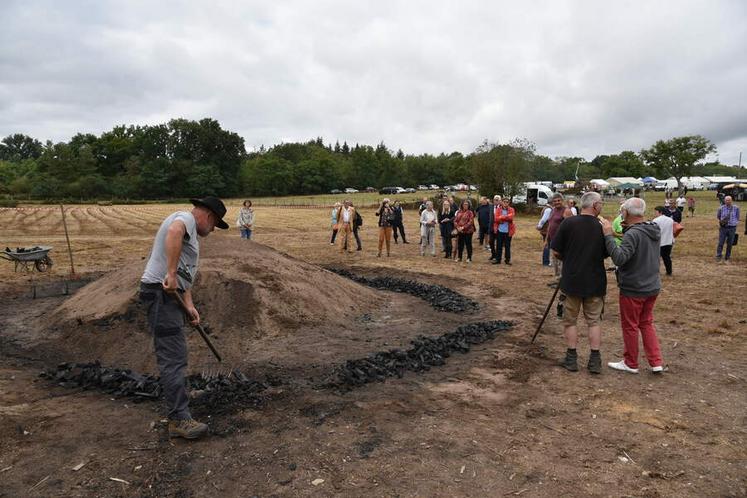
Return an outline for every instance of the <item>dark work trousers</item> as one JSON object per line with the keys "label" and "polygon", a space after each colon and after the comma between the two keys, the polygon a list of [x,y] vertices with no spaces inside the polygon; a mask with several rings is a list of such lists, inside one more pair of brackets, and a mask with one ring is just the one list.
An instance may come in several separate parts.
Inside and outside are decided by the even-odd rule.
{"label": "dark work trousers", "polygon": [[330,243],[330,244],[334,244],[335,242],[336,237],[338,232],[338,229],[333,229],[331,238]]}
{"label": "dark work trousers", "polygon": [[511,259],[511,238],[508,233],[498,232],[496,235],[496,256],[495,261],[500,262],[503,254],[505,248],[505,262],[509,263]]}
{"label": "dark work trousers", "polygon": [[672,275],[672,258],[671,260],[672,245],[665,245],[660,247],[660,255],[664,263],[667,276],[668,275]]}
{"label": "dark work trousers", "polygon": [[453,224],[449,223],[441,223],[440,227],[442,242],[443,251],[445,252],[445,257],[450,258],[452,254],[452,237],[451,232]]}
{"label": "dark work trousers", "polygon": [[478,236],[479,240],[479,245],[483,247],[485,240],[486,236],[487,236],[489,241],[489,238],[488,229],[487,225],[481,224],[479,226],[479,232]]}
{"label": "dark work trousers", "polygon": [[359,226],[354,226],[353,230],[353,234],[355,238],[357,245],[357,250],[362,250],[361,239],[360,239],[358,231],[359,231]]}
{"label": "dark work trousers", "polygon": [[400,233],[404,244],[406,241],[406,237],[404,229],[403,222],[399,222],[397,223],[392,225],[393,232],[393,236],[396,243],[398,239],[398,230]]}
{"label": "dark work trousers", "polygon": [[175,299],[163,291],[161,284],[141,284],[140,291],[140,301],[144,307],[147,314],[147,320],[150,331],[153,335],[157,365],[159,370],[160,382],[169,411],[168,415],[169,419],[176,420],[190,419],[191,415],[188,406],[189,401],[185,378],[188,356],[187,344],[183,329],[185,321],[184,312]]}
{"label": "dark work trousers", "polygon": [[491,235],[489,239],[491,255],[490,260],[495,260],[496,258],[497,233],[496,233],[491,230],[489,235]]}
{"label": "dark work trousers", "polygon": [[461,262],[465,245],[467,252],[467,259],[471,260],[472,256],[472,243],[473,233],[463,234],[465,233],[460,233],[457,235],[458,251],[458,258]]}

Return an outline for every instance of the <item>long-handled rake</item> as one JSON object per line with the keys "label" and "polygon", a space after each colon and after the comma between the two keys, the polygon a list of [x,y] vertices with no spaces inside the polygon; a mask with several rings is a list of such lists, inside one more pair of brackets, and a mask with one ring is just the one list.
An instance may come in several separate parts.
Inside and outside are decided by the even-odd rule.
{"label": "long-handled rake", "polygon": [[541,329],[544,323],[555,300],[560,289],[560,283],[559,280],[556,284],[555,289],[542,317],[542,318],[531,340],[531,344],[533,344]]}
{"label": "long-handled rake", "polygon": [[[212,343],[204,329],[200,324],[195,324],[197,325],[192,325],[196,328],[200,335],[207,345],[218,361],[218,362],[222,362],[222,358]],[[187,314],[187,308],[185,303],[181,295],[177,292],[173,293],[174,298],[175,297],[183,311]]]}

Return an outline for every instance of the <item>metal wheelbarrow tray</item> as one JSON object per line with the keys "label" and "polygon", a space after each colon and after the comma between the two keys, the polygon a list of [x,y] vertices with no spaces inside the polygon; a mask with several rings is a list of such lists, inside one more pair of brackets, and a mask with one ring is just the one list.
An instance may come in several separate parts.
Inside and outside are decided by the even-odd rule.
{"label": "metal wheelbarrow tray", "polygon": [[0,252],[0,258],[15,262],[15,272],[20,268],[27,272],[32,271],[34,266],[38,272],[45,272],[54,264],[48,254],[52,250],[52,246],[35,246],[28,248],[16,248],[16,251],[6,247],[4,251]]}

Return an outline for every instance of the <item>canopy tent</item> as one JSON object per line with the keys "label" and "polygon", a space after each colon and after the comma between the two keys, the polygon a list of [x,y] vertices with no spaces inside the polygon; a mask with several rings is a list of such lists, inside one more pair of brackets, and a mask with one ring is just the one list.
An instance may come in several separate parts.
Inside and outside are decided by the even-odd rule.
{"label": "canopy tent", "polygon": [[652,184],[656,184],[658,181],[659,180],[654,177],[648,176],[641,180],[644,185]]}
{"label": "canopy tent", "polygon": [[602,179],[593,179],[588,182],[591,184],[601,188],[606,188],[610,186],[609,182],[606,181]]}
{"label": "canopy tent", "polygon": [[637,183],[623,183],[625,184],[615,185],[614,188],[622,191],[626,190],[633,189],[640,189],[641,185]]}
{"label": "canopy tent", "polygon": [[643,182],[635,178],[631,177],[611,177],[607,179],[608,184],[618,189],[620,185],[631,183],[630,184],[635,184],[638,188],[643,186]]}

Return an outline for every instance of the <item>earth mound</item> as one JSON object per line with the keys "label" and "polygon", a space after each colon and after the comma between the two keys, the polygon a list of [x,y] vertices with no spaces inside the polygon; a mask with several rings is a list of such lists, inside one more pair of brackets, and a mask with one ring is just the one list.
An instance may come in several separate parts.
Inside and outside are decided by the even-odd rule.
{"label": "earth mound", "polygon": [[[227,359],[238,359],[251,352],[252,340],[262,337],[304,333],[305,328],[323,325],[333,327],[344,326],[366,311],[370,311],[382,298],[377,292],[314,265],[300,261],[261,244],[225,236],[214,236],[201,241],[201,259],[193,296],[205,327],[216,338],[216,345]],[[153,371],[152,346],[137,299],[137,290],[145,262],[139,261],[120,268],[85,286],[59,306],[51,315],[44,319],[43,328],[58,332],[55,344],[59,349],[60,359],[95,360],[145,371]],[[198,334],[190,334],[190,356],[197,356],[197,362],[211,359]]]}

